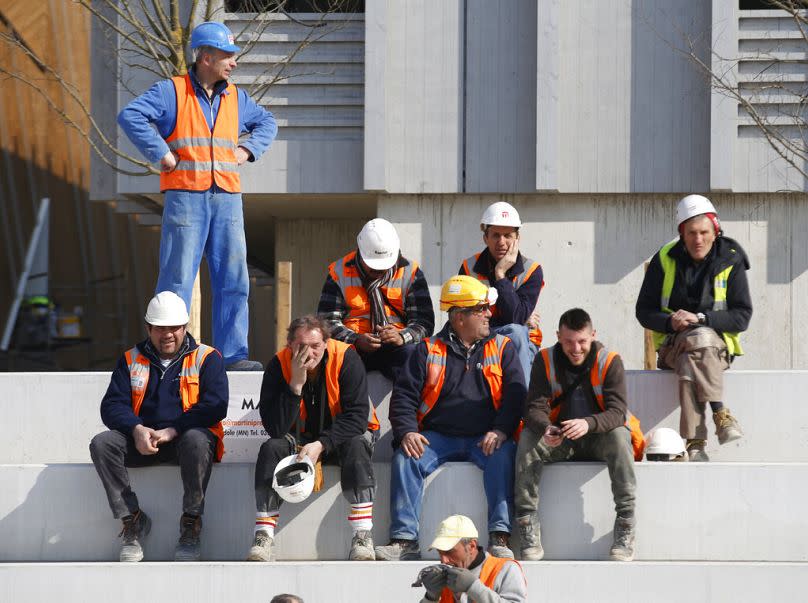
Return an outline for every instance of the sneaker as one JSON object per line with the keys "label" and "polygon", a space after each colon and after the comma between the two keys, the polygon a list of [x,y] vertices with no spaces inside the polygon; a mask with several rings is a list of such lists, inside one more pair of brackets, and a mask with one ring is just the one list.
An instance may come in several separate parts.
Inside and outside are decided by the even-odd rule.
{"label": "sneaker", "polygon": [[253,544],[246,559],[248,561],[270,562],[274,560],[274,539],[265,530],[260,530],[255,532]]}
{"label": "sneaker", "polygon": [[516,518],[516,523],[519,530],[521,549],[520,554],[521,559],[525,561],[538,561],[544,558],[544,551],[541,543],[540,528],[534,514]]}
{"label": "sneaker", "polygon": [[242,359],[233,362],[225,366],[226,371],[263,371],[264,369],[262,363],[246,359]]}
{"label": "sneaker", "polygon": [[489,543],[487,548],[487,552],[494,557],[512,559],[515,557],[510,547],[509,538],[510,540],[510,534],[505,532],[495,531],[489,533]]}
{"label": "sneaker", "polygon": [[359,530],[354,533],[349,554],[349,560],[362,561],[374,561],[376,558],[371,530]]}
{"label": "sneaker", "polygon": [[421,559],[421,555],[418,540],[399,539],[393,538],[388,545],[375,547],[375,556],[376,560],[387,561],[408,561]]}
{"label": "sneaker", "polygon": [[151,519],[143,512],[139,509],[135,514],[122,518],[123,525],[122,529],[118,536],[123,538],[123,543],[120,551],[119,558],[119,562],[138,562],[142,560],[144,555],[140,541],[146,537],[149,533],[151,528]]}
{"label": "sneaker", "polygon": [[687,440],[686,452],[689,462],[709,462],[709,457],[705,450],[707,441],[699,439]]}
{"label": "sneaker", "polygon": [[617,517],[614,526],[613,543],[610,550],[609,559],[613,561],[632,561],[634,558],[635,534],[635,520]]}
{"label": "sneaker", "polygon": [[180,536],[176,547],[174,557],[175,561],[198,561],[201,555],[200,548],[200,534],[202,526],[202,522],[201,517],[183,514],[180,521]]}
{"label": "sneaker", "polygon": [[716,428],[716,434],[721,445],[743,438],[743,433],[737,420],[731,414],[729,409],[725,407],[713,413],[713,418]]}

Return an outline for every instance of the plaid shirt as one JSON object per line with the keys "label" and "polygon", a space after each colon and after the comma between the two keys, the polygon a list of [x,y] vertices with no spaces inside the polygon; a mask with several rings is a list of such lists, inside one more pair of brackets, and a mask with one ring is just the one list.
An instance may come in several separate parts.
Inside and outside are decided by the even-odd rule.
{"label": "plaid shirt", "polygon": [[[404,301],[404,310],[406,321],[406,327],[400,331],[406,343],[416,343],[432,334],[434,327],[434,313],[431,298],[425,277],[421,269],[417,267]],[[326,321],[331,329],[333,338],[348,343],[354,343],[358,337],[357,333],[344,325],[343,320],[350,314],[350,309],[346,303],[342,291],[337,282],[328,274],[323,287],[317,310],[318,315]],[[403,257],[399,258],[397,266],[407,266],[410,262]],[[357,259],[353,259],[347,266],[353,265]]]}

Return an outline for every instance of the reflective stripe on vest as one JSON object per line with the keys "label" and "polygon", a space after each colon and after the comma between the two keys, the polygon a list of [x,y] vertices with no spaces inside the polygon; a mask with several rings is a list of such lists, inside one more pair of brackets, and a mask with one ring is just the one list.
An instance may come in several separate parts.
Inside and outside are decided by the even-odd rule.
{"label": "reflective stripe on vest", "polygon": [[[353,346],[333,339],[328,339],[326,343],[327,361],[325,368],[326,389],[330,414],[333,420],[341,411],[339,376],[344,360],[346,351]],[[288,385],[291,379],[291,362],[292,350],[287,346],[276,354],[280,363],[284,380]],[[369,402],[370,406],[367,429],[373,431],[380,429],[374,406]],[[299,404],[301,423],[305,424],[307,414],[304,401],[301,396]]]}
{"label": "reflective stripe on vest", "polygon": [[[198,402],[199,394],[199,378],[202,365],[209,354],[215,351],[213,347],[199,343],[197,348],[185,355],[183,359],[179,377],[180,381],[179,391],[183,412],[187,411]],[[141,354],[136,346],[124,353],[129,372],[132,397],[132,405],[135,416],[139,416],[149,381],[151,364],[148,358]],[[220,461],[224,453],[224,446],[223,441],[224,433],[221,420],[208,429],[217,437],[216,452],[216,461]]]}
{"label": "reflective stripe on vest", "polygon": [[[358,262],[357,252],[353,251],[329,265],[329,273],[331,277],[339,286],[349,310],[349,314],[343,323],[346,327],[358,333],[368,333],[372,331],[371,324],[371,307],[367,292],[363,285],[356,262]],[[418,266],[417,262],[412,261],[407,265],[398,268],[386,286],[382,286],[380,290],[385,301],[385,312],[389,324],[400,330],[407,326],[400,319],[405,314],[404,309],[405,300]],[[353,260],[355,265],[348,266]]]}
{"label": "reflective stripe on vest", "polygon": [[[523,272],[512,278],[514,289],[517,290],[524,284],[541,265],[522,255],[523,265],[527,267]],[[478,253],[465,259],[462,263],[462,267],[466,274],[476,278],[487,286],[491,286],[488,277],[484,274],[475,272],[473,269],[482,253]],[[540,348],[543,337],[541,328],[529,329],[529,340]],[[491,307],[492,317],[497,315],[496,305]]]}
{"label": "reflective stripe on vest", "polygon": [[[493,590],[496,579],[499,573],[506,563],[514,563],[519,567],[522,572],[524,578],[524,573],[519,563],[512,559],[494,557],[490,554],[486,556],[481,568],[479,580],[489,589]],[[445,586],[438,603],[454,603],[455,600],[452,591]]]}
{"label": "reflective stripe on vest", "polygon": [[[676,274],[676,262],[670,255],[670,251],[680,239],[674,239],[660,249],[659,254],[660,263],[663,271],[663,283],[661,291],[660,306],[661,311],[668,313],[674,313],[669,306]],[[729,266],[714,277],[713,284],[713,294],[714,300],[712,310],[717,311],[727,310],[727,293],[729,276],[733,267]],[[737,356],[744,355],[741,347],[739,333],[730,333],[724,332],[722,335],[730,355]],[[655,349],[659,349],[668,334],[654,331],[653,338]]]}
{"label": "reflective stripe on vest", "polygon": [[[421,403],[417,412],[417,418],[420,430],[424,418],[434,407],[440,395],[445,380],[447,351],[447,344],[439,338],[428,338],[424,340],[427,349],[426,370],[426,378],[421,394]],[[506,344],[511,341],[507,336],[497,335],[485,342],[483,350],[482,371],[485,380],[489,387],[493,406],[496,410],[500,409],[502,397],[502,354]]]}
{"label": "reflective stripe on vest", "polygon": [[166,140],[168,147],[179,155],[179,160],[175,169],[170,172],[160,172],[160,190],[181,190],[204,191],[210,189],[214,183],[224,190],[233,193],[240,192],[240,179],[236,157],[238,142],[238,94],[236,86],[230,83],[220,95],[220,102],[212,133],[196,94],[189,74],[172,78],[176,94],[177,106],[177,118],[175,128]]}

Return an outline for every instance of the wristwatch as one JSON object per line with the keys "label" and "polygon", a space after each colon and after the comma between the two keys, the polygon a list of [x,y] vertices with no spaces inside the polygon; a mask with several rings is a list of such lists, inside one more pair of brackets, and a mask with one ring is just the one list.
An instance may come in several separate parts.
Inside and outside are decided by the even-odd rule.
{"label": "wristwatch", "polygon": [[706,317],[704,313],[700,312],[696,314],[697,319],[699,324],[706,324]]}

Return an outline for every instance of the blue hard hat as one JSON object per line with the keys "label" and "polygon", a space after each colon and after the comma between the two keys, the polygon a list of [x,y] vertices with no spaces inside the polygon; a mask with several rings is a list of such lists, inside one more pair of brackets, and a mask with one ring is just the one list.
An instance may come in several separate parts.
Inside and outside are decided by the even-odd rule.
{"label": "blue hard hat", "polygon": [[203,22],[194,28],[191,35],[191,48],[195,49],[201,46],[206,46],[218,49],[227,52],[237,52],[241,49],[234,42],[234,37],[232,33],[224,24],[216,22]]}

